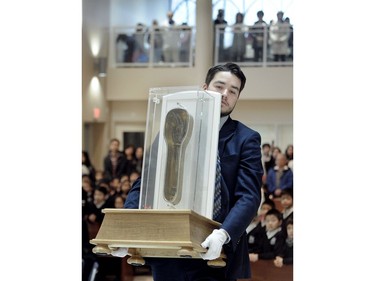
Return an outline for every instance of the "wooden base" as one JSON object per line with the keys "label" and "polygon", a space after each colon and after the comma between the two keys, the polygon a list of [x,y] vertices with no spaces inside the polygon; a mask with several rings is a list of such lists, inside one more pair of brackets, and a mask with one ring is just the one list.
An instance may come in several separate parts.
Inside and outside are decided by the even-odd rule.
{"label": "wooden base", "polygon": [[[202,216],[191,210],[164,210],[142,209],[103,209],[104,219],[95,239],[90,240],[90,244],[97,245],[93,248],[93,252],[97,254],[111,254],[112,251],[121,247],[128,248],[128,253],[131,257],[128,259],[128,263],[134,265],[145,265],[144,257],[185,258],[201,258],[200,253],[205,253],[207,250],[200,245],[209,234],[215,229],[220,227],[219,223]],[[222,267],[226,265],[224,260],[225,256],[222,252],[222,256],[215,260],[208,261],[208,265],[214,267]]]}

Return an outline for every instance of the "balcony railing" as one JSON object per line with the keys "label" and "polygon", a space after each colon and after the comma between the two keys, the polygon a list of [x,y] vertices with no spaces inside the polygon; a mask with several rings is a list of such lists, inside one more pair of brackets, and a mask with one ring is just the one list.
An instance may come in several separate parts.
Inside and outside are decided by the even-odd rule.
{"label": "balcony railing", "polygon": [[293,27],[286,23],[270,25],[254,25],[250,26],[244,25],[234,25],[230,26],[224,25],[215,25],[215,56],[214,60],[215,64],[230,61],[235,62],[242,66],[259,66],[263,67],[274,66],[293,66]]}
{"label": "balcony railing", "polygon": [[[196,28],[191,26],[183,26],[163,27],[153,27],[141,26],[119,27],[113,28],[111,34],[111,63],[114,68],[126,67],[191,67],[194,65],[195,53]],[[218,25],[215,26],[215,36],[213,58],[213,63],[216,64],[230,61],[235,62],[242,66],[257,67],[282,66],[293,66],[293,29],[291,25],[287,24],[282,24],[277,26]]]}
{"label": "balcony railing", "polygon": [[114,28],[112,34],[112,38],[111,42],[114,42],[112,49],[115,54],[113,61],[115,67],[192,67],[194,63],[195,37],[195,27],[182,25],[173,27],[146,27],[140,28],[132,27]]}

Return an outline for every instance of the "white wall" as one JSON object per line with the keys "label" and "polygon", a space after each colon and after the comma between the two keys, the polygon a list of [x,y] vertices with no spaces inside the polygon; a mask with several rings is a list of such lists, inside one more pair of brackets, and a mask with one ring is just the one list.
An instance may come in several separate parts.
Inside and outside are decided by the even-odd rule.
{"label": "white wall", "polygon": [[[147,100],[149,88],[158,87],[188,86],[203,85],[206,73],[209,67],[207,62],[203,64],[198,61],[197,66],[190,68],[162,68],[158,69],[148,68],[129,68],[109,69],[107,93],[108,100]],[[262,99],[269,100],[271,99],[284,100],[293,100],[293,67],[269,67],[267,68],[253,67],[242,68],[247,78],[246,87],[242,94],[242,99]],[[205,44],[203,42],[198,44]]]}
{"label": "white wall", "polygon": [[[289,100],[244,100],[241,96],[231,117],[240,121],[259,132],[262,138],[262,143],[267,142],[275,141],[275,145],[279,146],[283,151],[287,145],[293,143],[293,103]],[[147,110],[147,101],[117,101],[111,103],[111,120],[113,136],[122,139],[122,132],[144,132],[146,126]]]}

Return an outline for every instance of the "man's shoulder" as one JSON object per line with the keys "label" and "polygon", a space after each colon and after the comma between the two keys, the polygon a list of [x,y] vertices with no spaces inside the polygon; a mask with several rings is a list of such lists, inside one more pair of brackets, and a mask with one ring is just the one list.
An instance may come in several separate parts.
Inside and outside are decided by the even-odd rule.
{"label": "man's shoulder", "polygon": [[236,130],[243,133],[250,134],[254,134],[259,135],[259,133],[255,130],[246,125],[240,121],[231,119],[229,120],[236,126]]}

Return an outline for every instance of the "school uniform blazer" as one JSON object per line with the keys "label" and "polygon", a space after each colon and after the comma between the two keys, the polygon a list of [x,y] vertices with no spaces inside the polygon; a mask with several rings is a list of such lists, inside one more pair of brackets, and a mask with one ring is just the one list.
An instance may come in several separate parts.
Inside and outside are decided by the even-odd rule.
{"label": "school uniform blazer", "polygon": [[[261,160],[261,139],[259,133],[234,120],[229,117],[222,127],[219,133],[219,142],[218,146],[221,165],[222,180],[221,181],[222,207],[220,216],[218,220],[231,237],[230,242],[224,245],[224,251],[227,256],[227,276],[234,278],[250,278],[250,265],[246,235],[246,229],[256,214],[261,201],[261,178],[263,174],[263,170]],[[125,208],[138,208],[140,185],[140,178],[134,184],[128,195],[127,199],[125,203]]]}

